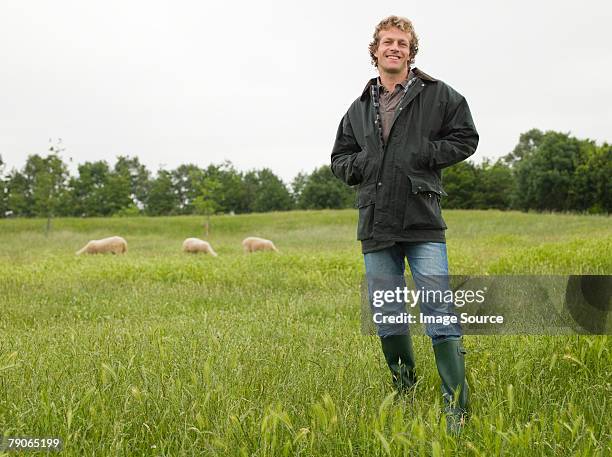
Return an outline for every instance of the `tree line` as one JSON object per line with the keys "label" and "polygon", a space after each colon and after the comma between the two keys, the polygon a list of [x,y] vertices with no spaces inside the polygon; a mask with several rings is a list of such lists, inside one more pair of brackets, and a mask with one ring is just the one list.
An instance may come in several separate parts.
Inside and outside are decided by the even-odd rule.
{"label": "tree line", "polygon": [[[112,166],[104,160],[78,164],[78,175],[71,176],[57,146],[51,146],[45,155],[30,155],[22,169],[7,171],[0,156],[0,217],[19,216],[25,217],[90,216],[167,215],[266,212],[298,209],[348,208],[354,206],[355,192],[332,175],[329,165],[324,165],[308,173],[299,173],[288,186],[268,168],[243,172],[238,170],[228,161],[202,168],[192,164],[182,165],[173,170],[160,169],[155,176],[136,157],[119,156]],[[566,133],[533,129],[521,135],[519,142],[511,153],[494,162],[486,160],[479,164],[464,162],[443,170],[443,184],[448,194],[443,203],[444,208],[481,209],[510,209],[546,211],[573,211],[595,213],[609,213],[612,208],[612,147],[606,143],[599,146],[593,141],[578,139]]]}
{"label": "tree line", "polygon": [[268,168],[243,172],[239,171],[228,161],[202,168],[192,164],[182,165],[173,170],[160,169],[154,176],[137,157],[119,156],[113,166],[103,160],[78,164],[78,176],[69,176],[67,165],[56,151],[50,150],[47,155],[30,155],[22,169],[2,174],[3,164],[0,156],[0,216],[42,217],[73,216],[80,217],[150,215],[150,216],[281,211],[296,209],[347,208],[353,204],[354,191],[344,185],[333,176],[328,166],[321,166],[309,174],[299,173],[289,187]]}
{"label": "tree line", "polygon": [[487,160],[478,165],[467,162],[460,163],[443,172],[443,185],[449,195],[443,206],[447,208],[478,209],[508,209],[544,211],[601,213],[608,214],[612,211],[612,145],[605,143],[599,146],[593,140],[576,138],[567,133],[551,131],[543,132],[537,129],[533,129],[520,135],[519,141],[512,152],[493,163]]}

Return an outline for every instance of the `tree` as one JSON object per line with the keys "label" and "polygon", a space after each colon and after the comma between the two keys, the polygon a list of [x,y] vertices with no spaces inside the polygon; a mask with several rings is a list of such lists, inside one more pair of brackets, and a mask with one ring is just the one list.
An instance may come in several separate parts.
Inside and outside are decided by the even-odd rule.
{"label": "tree", "polygon": [[472,163],[465,161],[456,164],[443,170],[442,180],[444,189],[448,195],[444,200],[443,207],[451,209],[469,209],[475,207],[475,190],[477,186],[477,172],[476,168]]}
{"label": "tree", "polygon": [[609,214],[612,210],[612,145],[605,143],[589,158],[588,167],[590,174],[590,178],[592,183],[593,193],[593,198],[591,204],[588,209],[591,212],[604,212]]}
{"label": "tree", "polygon": [[31,191],[27,179],[23,174],[16,170],[12,170],[6,181],[6,195],[7,213],[8,215],[29,217],[33,216],[33,209]]}
{"label": "tree", "polygon": [[219,210],[219,205],[215,199],[215,195],[221,187],[221,183],[215,179],[210,178],[206,180],[202,185],[198,196],[194,200],[193,204],[195,208],[196,214],[206,215],[206,221],[204,225],[206,238],[209,236],[210,228],[210,217]]}
{"label": "tree", "polygon": [[305,186],[308,180],[309,175],[304,172],[299,172],[294,178],[291,184],[291,195],[293,200],[296,207],[301,208],[300,203],[302,193]]}
{"label": "tree", "polygon": [[171,172],[174,192],[178,202],[177,214],[194,214],[194,201],[199,193],[205,178],[204,171],[195,165],[190,164],[180,166]]}
{"label": "tree", "polygon": [[146,166],[140,163],[138,157],[118,156],[114,168],[114,172],[118,175],[123,177],[129,181],[130,197],[133,204],[142,210],[146,201],[150,186],[151,175]]}
{"label": "tree", "polygon": [[325,165],[315,169],[310,175],[305,175],[299,174],[293,182],[294,196],[297,192],[297,203],[298,207],[304,209],[347,208],[353,206],[355,199],[355,194],[353,189],[347,186],[334,176],[329,166]]}
{"label": "tree", "polygon": [[5,217],[8,210],[8,195],[7,182],[4,178],[4,163],[0,154],[0,218]]}
{"label": "tree", "polygon": [[110,169],[107,161],[97,161],[95,162],[86,162],[78,167],[78,177],[72,178],[69,185],[73,210],[73,214],[79,216],[107,216],[112,214],[112,207],[109,201],[108,188]]}
{"label": "tree", "polygon": [[137,158],[131,158],[124,156],[119,156],[112,170],[106,161],[86,162],[78,167],[78,177],[71,178],[69,183],[70,195],[70,213],[77,216],[108,216],[133,211],[143,207],[148,194],[149,186],[149,173]]}
{"label": "tree", "polygon": [[37,216],[46,217],[47,219],[45,234],[48,235],[51,228],[51,218],[56,216],[62,200],[66,191],[66,183],[68,176],[67,167],[58,156],[54,154],[50,154],[47,158],[43,159],[42,167],[35,176],[33,186],[33,195],[34,211]]}
{"label": "tree", "polygon": [[514,162],[514,169],[517,181],[517,191],[514,197],[515,205],[524,210],[530,209],[556,211],[566,211],[572,209],[569,190],[571,186],[576,166],[580,159],[581,147],[581,142],[565,133],[549,131],[543,135],[532,149],[518,160]]}
{"label": "tree", "polygon": [[179,202],[173,184],[171,172],[162,169],[158,171],[156,179],[153,180],[147,200],[145,210],[148,215],[154,216],[175,214],[178,212]]}
{"label": "tree", "polygon": [[292,208],[292,201],[291,196],[287,188],[281,180],[268,168],[250,172],[245,175],[246,186],[249,191],[253,191],[250,209],[255,212],[282,211],[288,210]]}
{"label": "tree", "polygon": [[519,138],[519,142],[515,147],[512,152],[503,157],[504,162],[511,167],[522,160],[528,158],[539,146],[542,142],[544,137],[544,133],[537,129],[533,129],[521,134]]}
{"label": "tree", "polygon": [[66,193],[66,182],[68,178],[67,167],[59,156],[61,140],[55,145],[49,147],[50,154],[45,157],[36,154],[28,156],[22,172],[14,171],[8,176],[7,191],[7,209],[10,214],[21,216],[35,216],[47,218],[46,233],[51,229],[51,218],[57,215]]}
{"label": "tree", "polygon": [[511,205],[511,200],[515,184],[511,169],[503,160],[499,160],[492,164],[488,160],[484,160],[482,163],[475,167],[475,184],[472,204],[471,207],[479,209],[487,209],[491,208],[498,209],[509,209]]}
{"label": "tree", "polygon": [[612,159],[612,147],[606,143],[599,148],[593,141],[583,141],[580,145],[580,152],[568,194],[568,204],[571,209],[579,211],[586,211],[590,213],[609,213],[612,209]]}
{"label": "tree", "polygon": [[250,194],[244,175],[236,170],[230,161],[225,161],[219,165],[210,165],[205,171],[205,179],[213,179],[219,183],[219,188],[216,190],[214,198],[218,206],[218,211],[225,212],[245,213],[251,211],[252,194]]}
{"label": "tree", "polygon": [[132,189],[130,177],[123,173],[118,173],[114,171],[110,171],[107,177],[107,180],[104,186],[103,191],[104,198],[107,205],[109,215],[117,214],[122,210],[134,206],[135,202],[132,197]]}

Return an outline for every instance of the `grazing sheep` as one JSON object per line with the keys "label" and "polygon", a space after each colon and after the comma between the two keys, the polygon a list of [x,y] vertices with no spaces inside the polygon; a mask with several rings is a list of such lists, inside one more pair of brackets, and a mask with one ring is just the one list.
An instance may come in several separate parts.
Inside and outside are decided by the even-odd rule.
{"label": "grazing sheep", "polygon": [[118,236],[114,236],[98,240],[90,240],[83,248],[76,252],[76,255],[80,255],[84,253],[89,254],[107,253],[120,254],[127,252],[127,241],[123,238]]}
{"label": "grazing sheep", "polygon": [[279,252],[275,246],[272,241],[256,237],[246,237],[242,242],[243,248],[245,253],[249,253],[257,251],[264,251],[269,250]]}
{"label": "grazing sheep", "polygon": [[182,247],[184,252],[189,253],[208,253],[216,257],[217,255],[210,244],[207,242],[197,238],[188,238],[184,240]]}

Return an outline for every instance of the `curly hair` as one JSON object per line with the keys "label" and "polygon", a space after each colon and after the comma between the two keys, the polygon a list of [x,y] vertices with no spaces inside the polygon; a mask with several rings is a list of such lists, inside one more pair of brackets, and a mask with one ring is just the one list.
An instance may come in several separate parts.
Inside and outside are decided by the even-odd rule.
{"label": "curly hair", "polygon": [[409,33],[411,38],[410,43],[410,58],[407,65],[412,65],[419,48],[419,44],[418,37],[415,32],[411,21],[404,17],[392,15],[381,20],[376,27],[373,36],[373,40],[369,45],[369,51],[372,64],[377,68],[377,59],[375,54],[380,42],[380,32],[394,27],[404,32]]}

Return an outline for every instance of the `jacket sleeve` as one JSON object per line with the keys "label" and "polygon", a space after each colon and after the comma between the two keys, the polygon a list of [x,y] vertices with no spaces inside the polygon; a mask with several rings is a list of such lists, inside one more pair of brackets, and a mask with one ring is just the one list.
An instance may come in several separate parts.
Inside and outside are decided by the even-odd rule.
{"label": "jacket sleeve", "polygon": [[425,165],[433,169],[440,169],[445,168],[462,161],[471,156],[476,150],[479,138],[467,102],[464,97],[455,92],[447,104],[443,122],[441,129],[436,140],[424,139],[426,140],[423,160]]}
{"label": "jacket sleeve", "polygon": [[334,175],[350,186],[360,184],[362,180],[363,166],[358,159],[359,154],[362,150],[355,138],[348,114],[348,112],[342,119],[338,128],[331,156],[331,169]]}

